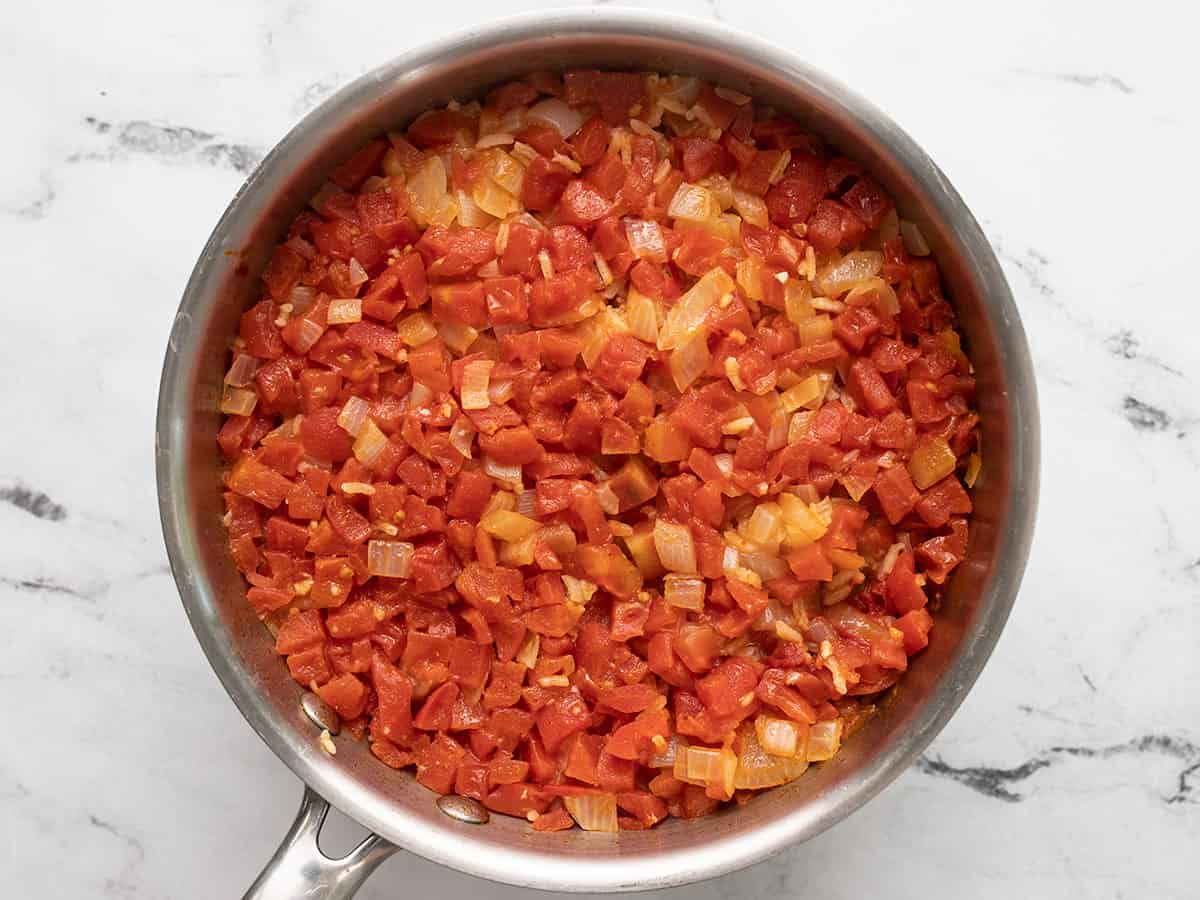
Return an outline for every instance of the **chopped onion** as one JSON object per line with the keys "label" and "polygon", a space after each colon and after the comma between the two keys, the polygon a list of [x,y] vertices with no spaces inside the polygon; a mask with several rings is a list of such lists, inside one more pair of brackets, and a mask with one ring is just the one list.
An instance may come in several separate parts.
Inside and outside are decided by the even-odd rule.
{"label": "chopped onion", "polygon": [[355,440],[353,447],[353,452],[356,459],[364,465],[371,466],[388,443],[388,439],[372,420],[368,418]]}
{"label": "chopped onion", "polygon": [[677,388],[682,393],[708,368],[711,356],[708,344],[708,329],[700,326],[680,346],[673,351],[669,361],[670,372]]}
{"label": "chopped onion", "polygon": [[[521,210],[521,204],[518,198],[501,187],[492,179],[485,176],[478,181],[473,188],[470,198],[474,207],[486,216],[502,219]],[[464,195],[460,192],[459,202],[461,206]]]}
{"label": "chopped onion", "polygon": [[361,305],[362,301],[358,298],[338,298],[330,301],[327,317],[327,323],[331,325],[356,323],[361,321],[362,317]]}
{"label": "chopped onion", "polygon": [[292,304],[292,312],[294,316],[302,316],[310,309],[315,301],[316,291],[314,287],[303,285],[297,285],[290,292],[286,302]]}
{"label": "chopped onion", "polygon": [[568,602],[580,606],[586,606],[591,600],[597,590],[597,585],[590,581],[563,574],[562,579],[567,595]]}
{"label": "chopped onion", "polygon": [[758,504],[745,522],[741,532],[746,539],[764,549],[774,548],[776,552],[785,532],[782,511],[778,503],[768,501]]}
{"label": "chopped onion", "polygon": [[566,522],[556,522],[542,526],[536,534],[536,538],[547,545],[556,555],[563,556],[574,552],[578,544],[576,536],[572,528]]}
{"label": "chopped onion", "polygon": [[344,430],[352,436],[357,436],[366,422],[370,407],[369,402],[358,396],[353,395],[348,398],[336,420],[337,424]]}
{"label": "chopped onion", "polygon": [[652,768],[673,768],[679,755],[686,750],[686,745],[682,744],[677,734],[673,733],[666,739],[665,748],[657,752],[647,760],[647,765]]}
{"label": "chopped onion", "polygon": [[698,222],[706,222],[720,211],[710,190],[700,186],[682,182],[677,189],[669,204],[667,213],[670,218]]}
{"label": "chopped onion", "polygon": [[299,319],[299,332],[291,343],[292,349],[299,353],[307,353],[325,333],[325,327],[309,318],[305,317]]}
{"label": "chopped onion", "polygon": [[462,376],[462,386],[460,392],[461,407],[465,410],[480,410],[488,408],[491,403],[488,394],[490,375],[495,363],[491,360],[475,360],[464,365]]}
{"label": "chopped onion", "polygon": [[654,91],[656,97],[665,107],[682,115],[695,104],[703,88],[702,82],[697,77],[676,75],[670,75],[659,79],[655,86]]}
{"label": "chopped onion", "polygon": [[778,757],[792,758],[804,754],[807,734],[807,726],[790,720],[761,714],[755,721],[755,731],[758,742],[767,754]]}
{"label": "chopped onion", "polygon": [[444,215],[445,202],[450,199],[447,194],[447,175],[445,165],[438,155],[430,155],[409,177],[404,188],[408,201],[408,210],[415,220],[418,226],[424,227],[435,222]]}
{"label": "chopped onion", "polygon": [[535,506],[536,508],[536,491],[532,490],[526,490],[517,495],[516,503],[514,508],[517,513],[530,518],[536,517]]}
{"label": "chopped onion", "polygon": [[840,717],[836,719],[819,721],[809,727],[806,751],[806,757],[809,762],[823,761],[832,758],[840,747],[844,723]]}
{"label": "chopped onion", "polygon": [[814,289],[821,294],[833,297],[845,292],[857,282],[876,275],[880,272],[883,262],[882,252],[874,251],[852,251],[839,260],[820,269],[814,282]]}
{"label": "chopped onion", "polygon": [[498,405],[502,405],[506,403],[513,397],[515,390],[514,382],[510,379],[500,379],[490,383],[488,390],[488,395],[491,403]]}
{"label": "chopped onion", "polygon": [[695,574],[697,570],[696,552],[693,538],[689,528],[685,525],[675,524],[660,517],[655,520],[654,529],[654,542],[656,551],[662,564],[668,571],[685,574]]}
{"label": "chopped onion", "polygon": [[636,257],[656,262],[666,262],[668,258],[664,236],[660,224],[655,220],[627,219],[625,225],[625,233],[631,249]]}
{"label": "chopped onion", "polygon": [[515,656],[516,661],[520,662],[528,668],[533,669],[537,662],[540,650],[540,634],[530,631],[526,634]]}
{"label": "chopped onion", "polygon": [[756,255],[751,255],[738,261],[736,268],[736,276],[737,284],[748,299],[760,302],[765,298],[764,285],[764,280],[766,276],[766,270],[761,258]]}
{"label": "chopped onion", "polygon": [[482,529],[489,534],[501,540],[512,542],[520,541],[536,532],[540,528],[539,522],[513,511],[497,509],[483,516],[479,524]]}
{"label": "chopped onion", "polygon": [[754,729],[746,729],[742,733],[742,750],[739,757],[734,783],[735,789],[758,789],[780,785],[793,780],[803,774],[807,767],[807,761],[803,759],[788,759],[768,754],[760,744]]}
{"label": "chopped onion", "polygon": [[351,284],[357,287],[369,280],[369,276],[361,264],[356,258],[352,257],[349,263],[349,279]]}
{"label": "chopped onion", "polygon": [[731,294],[736,284],[722,268],[717,267],[705,274],[688,290],[668,312],[665,322],[659,333],[658,346],[661,350],[673,349],[680,345],[698,328],[704,324],[709,310],[717,306],[725,295]]}
{"label": "chopped onion", "polygon": [[922,232],[915,223],[901,219],[899,225],[899,231],[906,249],[908,253],[914,256],[922,257],[930,255],[930,248]]}
{"label": "chopped onion", "polygon": [[801,408],[815,409],[821,405],[825,395],[832,381],[832,375],[823,372],[808,376],[782,393],[780,397],[783,407],[789,414]]}
{"label": "chopped onion", "polygon": [[808,282],[797,279],[790,279],[785,286],[785,312],[788,320],[794,324],[798,324],[814,315],[811,290]]}
{"label": "chopped onion", "polygon": [[472,346],[479,336],[479,331],[468,325],[457,322],[442,322],[438,327],[438,332],[448,348],[458,354],[464,354]]}
{"label": "chopped onion", "polygon": [[791,493],[781,493],[778,498],[785,525],[784,543],[790,548],[798,548],[812,543],[823,537],[829,526],[817,515],[812,506]]}
{"label": "chopped onion", "polygon": [[907,465],[908,470],[916,486],[921,490],[926,490],[947,476],[953,473],[957,464],[957,458],[945,439],[941,436],[923,435],[919,440]]}
{"label": "chopped onion", "polygon": [[421,382],[415,382],[412,387],[408,396],[408,409],[412,410],[428,406],[432,402],[434,395],[432,388]]}
{"label": "chopped onion", "polygon": [[664,579],[664,598],[667,604],[675,607],[697,611],[704,609],[705,589],[705,580],[697,575],[683,575],[672,573],[666,575]]}
{"label": "chopped onion", "polygon": [[971,454],[967,461],[966,470],[964,476],[964,481],[968,488],[973,488],[982,468],[982,460],[980,451]]}
{"label": "chopped onion", "polygon": [[788,574],[789,569],[785,560],[767,552],[744,548],[738,553],[741,564],[739,568],[749,571],[765,582],[784,577]]}
{"label": "chopped onion", "polygon": [[512,133],[502,131],[485,134],[478,139],[476,143],[476,149],[481,150],[494,147],[511,146],[516,139]]}
{"label": "chopped onion", "polygon": [[438,336],[438,332],[428,313],[418,312],[401,319],[397,324],[397,330],[405,344],[411,347],[420,345]]}
{"label": "chopped onion", "polygon": [[821,314],[807,318],[795,323],[799,339],[802,346],[809,346],[831,340],[833,336],[833,320],[829,316]]}
{"label": "chopped onion", "polygon": [[851,305],[856,298],[867,295],[873,295],[876,307],[884,316],[891,317],[898,315],[900,309],[897,295],[890,285],[882,279],[876,276],[864,280],[855,284],[846,295],[845,299],[846,305]]}
{"label": "chopped onion", "polygon": [[563,796],[563,804],[576,823],[585,831],[614,833],[618,831],[617,806],[616,795],[609,793],[595,795],[591,794],[576,796]]}
{"label": "chopped onion", "polygon": [[728,746],[718,749],[693,746],[689,746],[686,751],[686,775],[689,780],[717,788],[727,797],[732,796],[735,786],[735,777],[738,766],[738,758]]}
{"label": "chopped onion", "polygon": [[613,490],[610,483],[606,482],[595,488],[594,492],[601,509],[608,515],[616,515],[620,510],[620,500]]}
{"label": "chopped onion", "polygon": [[658,338],[658,316],[657,307],[654,300],[643,294],[634,287],[630,286],[628,290],[626,301],[626,316],[631,333],[640,340],[650,343],[656,343]]}
{"label": "chopped onion", "polygon": [[238,388],[226,385],[223,392],[220,407],[221,412],[228,415],[248,416],[252,413],[257,403],[258,397],[255,391]]}
{"label": "chopped onion", "polygon": [[522,470],[520,465],[501,465],[490,457],[484,456],[484,470],[488,476],[517,491],[523,490]]}
{"label": "chopped onion", "polygon": [[767,434],[766,447],[767,452],[773,452],[787,445],[789,430],[789,415],[782,405],[778,405],[772,410],[770,423]]}
{"label": "chopped onion", "polygon": [[519,541],[507,542],[502,542],[499,554],[500,561],[504,566],[516,567],[533,565],[536,546],[536,534],[531,534]]}
{"label": "chopped onion", "polygon": [[224,378],[224,384],[237,388],[244,387],[250,384],[258,367],[258,360],[252,355],[245,353],[235,354],[234,360]]}
{"label": "chopped onion", "polygon": [[[483,170],[484,180],[490,180],[498,188],[514,199],[520,197],[523,189],[525,173],[525,166],[511,155],[500,149],[493,149],[483,155]],[[513,212],[521,212],[520,202],[515,202]],[[545,227],[539,223],[540,228]]]}
{"label": "chopped onion", "polygon": [[734,187],[733,192],[733,207],[743,220],[760,227],[766,228],[769,223],[768,211],[765,201],[759,196]]}
{"label": "chopped onion", "polygon": [[791,418],[788,429],[788,434],[787,441],[789,445],[796,444],[806,436],[816,415],[815,411],[796,412]]}
{"label": "chopped onion", "polygon": [[368,545],[368,571],[370,575],[391,578],[409,578],[414,551],[413,543],[379,540],[369,540]]}
{"label": "chopped onion", "polygon": [[[485,228],[496,220],[488,211],[482,208],[477,203],[472,193],[459,189],[454,194],[458,210],[458,222],[465,227],[480,228]],[[481,179],[482,183],[488,179]]]}
{"label": "chopped onion", "polygon": [[527,115],[528,120],[541,123],[554,128],[564,140],[579,130],[584,121],[584,116],[577,110],[568,105],[560,99],[552,97],[541,101],[529,108]]}
{"label": "chopped onion", "polygon": [[451,446],[465,458],[472,459],[472,444],[476,431],[475,426],[467,416],[459,416],[451,427],[448,437]]}

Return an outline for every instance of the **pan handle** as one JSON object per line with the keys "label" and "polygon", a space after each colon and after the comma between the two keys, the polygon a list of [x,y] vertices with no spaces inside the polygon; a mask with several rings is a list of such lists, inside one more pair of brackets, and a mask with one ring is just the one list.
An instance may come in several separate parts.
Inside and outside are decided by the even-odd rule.
{"label": "pan handle", "polygon": [[306,786],[300,808],[288,833],[271,859],[244,896],[245,900],[349,900],[372,872],[399,847],[372,833],[345,856],[338,859],[330,859],[320,849],[318,843],[319,833],[330,807],[326,801]]}

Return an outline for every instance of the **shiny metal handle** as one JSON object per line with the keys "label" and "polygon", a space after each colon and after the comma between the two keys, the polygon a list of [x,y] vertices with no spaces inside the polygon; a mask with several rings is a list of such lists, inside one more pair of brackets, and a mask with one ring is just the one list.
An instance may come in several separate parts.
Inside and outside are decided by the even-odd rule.
{"label": "shiny metal handle", "polygon": [[374,834],[370,835],[344,857],[332,860],[320,850],[318,843],[319,833],[330,807],[328,803],[306,786],[301,806],[288,833],[271,859],[244,896],[242,900],[349,900],[372,872],[387,858],[399,848]]}

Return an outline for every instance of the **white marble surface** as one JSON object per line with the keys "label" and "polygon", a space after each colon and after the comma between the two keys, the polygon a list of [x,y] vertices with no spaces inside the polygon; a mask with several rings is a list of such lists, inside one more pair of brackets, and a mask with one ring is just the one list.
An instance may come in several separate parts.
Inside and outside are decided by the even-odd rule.
{"label": "white marble surface", "polygon": [[[783,43],[877,101],[922,143],[958,186],[1000,251],[1034,348],[1044,420],[1043,489],[1038,537],[1015,614],[978,686],[921,763],[871,804],[823,836],[750,870],[662,897],[1132,897],[1179,898],[1200,896],[1194,857],[1200,842],[1200,361],[1195,275],[1198,200],[1195,25],[1176,3],[1011,2],[987,7],[952,2],[783,4],[742,0],[696,0],[662,5],[735,24]],[[384,58],[499,10],[490,3],[421,4],[416,19],[398,2],[73,3],[51,0],[38,4],[0,3],[0,76],[6,125],[0,147],[0,368],[7,386],[0,396],[0,698],[8,735],[0,744],[0,895],[16,898],[207,898],[239,896],[284,831],[300,795],[297,782],[247,727],[214,679],[188,628],[165,564],[152,475],[153,408],[163,347],[183,283],[210,228],[257,156],[330,89]],[[384,865],[360,896],[518,897],[403,854]],[[355,829],[338,824],[343,845]]]}

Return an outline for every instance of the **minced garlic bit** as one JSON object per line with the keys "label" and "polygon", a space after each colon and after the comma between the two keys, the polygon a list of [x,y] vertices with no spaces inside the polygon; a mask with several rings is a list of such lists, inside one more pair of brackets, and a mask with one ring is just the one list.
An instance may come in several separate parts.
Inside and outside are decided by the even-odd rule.
{"label": "minced garlic bit", "polygon": [[775,632],[778,637],[783,640],[794,643],[801,644],[805,643],[805,639],[801,633],[788,623],[781,621],[776,621],[775,626]]}
{"label": "minced garlic bit", "polygon": [[293,584],[293,591],[298,596],[307,596],[310,592],[313,586],[314,582],[312,578],[307,578]]}
{"label": "minced garlic bit", "polygon": [[742,434],[752,429],[755,425],[755,420],[749,416],[745,416],[733,420],[723,425],[721,430],[723,434],[730,435],[737,435]]}
{"label": "minced garlic bit", "polygon": [[781,284],[787,284],[790,277],[788,271],[781,271],[776,273],[774,277]]}
{"label": "minced garlic bit", "polygon": [[331,734],[329,730],[325,729],[321,733],[319,737],[319,745],[324,752],[331,756],[336,755],[337,750]]}
{"label": "minced garlic bit", "polygon": [[537,257],[543,277],[548,280],[554,276],[554,270],[553,265],[547,250],[544,249],[539,251]]}
{"label": "minced garlic bit", "polygon": [[375,489],[371,484],[364,482],[347,481],[342,483],[342,492],[349,495],[358,494],[370,496],[375,494]]}
{"label": "minced garlic bit", "polygon": [[538,678],[538,684],[542,687],[546,688],[555,687],[566,687],[570,686],[569,678],[565,675],[553,675],[551,676],[545,676]]}
{"label": "minced garlic bit", "polygon": [[737,106],[743,106],[751,102],[751,97],[747,95],[726,87],[719,86],[714,89],[714,93],[722,99]]}
{"label": "minced garlic bit", "polygon": [[387,522],[380,521],[372,524],[372,528],[375,530],[390,536],[395,536],[399,533],[397,527]]}
{"label": "minced garlic bit", "polygon": [[668,177],[672,169],[671,163],[670,159],[665,158],[659,164],[652,178],[653,183],[659,184]]}
{"label": "minced garlic bit", "polygon": [[731,356],[726,358],[724,365],[724,370],[727,377],[734,389],[741,391],[746,389],[745,385],[742,381],[740,375],[740,367],[737,359]]}
{"label": "minced garlic bit", "polygon": [[552,162],[556,163],[571,172],[577,174],[581,172],[582,168],[581,164],[572,158],[556,152],[552,158]]}
{"label": "minced garlic bit", "polygon": [[659,753],[665,752],[669,745],[668,742],[664,736],[660,734],[654,734],[651,738],[651,743]]}
{"label": "minced garlic bit", "polygon": [[274,322],[277,327],[281,328],[288,324],[291,313],[294,308],[293,304],[285,302],[279,306],[279,313]]}

